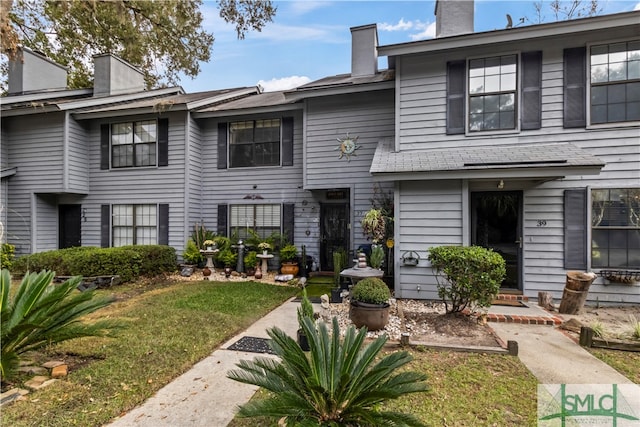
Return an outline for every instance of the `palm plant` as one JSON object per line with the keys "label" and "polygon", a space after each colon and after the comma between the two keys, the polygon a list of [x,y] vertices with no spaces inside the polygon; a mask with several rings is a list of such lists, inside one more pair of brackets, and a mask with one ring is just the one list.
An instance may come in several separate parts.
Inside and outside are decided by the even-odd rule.
{"label": "palm plant", "polygon": [[1,324],[0,341],[0,375],[3,379],[11,376],[15,371],[21,355],[28,351],[37,350],[47,345],[80,337],[105,335],[108,330],[120,324],[112,320],[101,320],[90,322],[82,322],[80,318],[110,304],[113,299],[106,297],[95,297],[94,291],[77,292],[76,289],[82,277],[74,277],[61,284],[52,284],[54,272],[27,273],[16,292],[10,297],[11,276],[7,269],[3,269],[0,278],[0,292]]}
{"label": "palm plant", "polygon": [[363,347],[367,328],[362,328],[357,332],[354,326],[350,326],[341,342],[338,320],[334,317],[330,334],[326,324],[322,323],[317,327],[311,318],[303,318],[300,325],[309,339],[310,351],[308,358],[293,339],[280,329],[274,328],[268,330],[274,352],[280,357],[280,361],[259,356],[253,361],[242,361],[237,365],[240,369],[230,371],[227,376],[237,381],[262,387],[273,393],[264,399],[249,402],[241,406],[238,415],[242,417],[265,416],[279,418],[289,426],[341,426],[358,425],[395,426],[422,426],[419,420],[408,414],[380,410],[379,404],[407,393],[426,391],[425,374],[408,371],[393,373],[412,360],[411,356],[405,351],[394,352],[376,360],[387,339],[385,335]]}

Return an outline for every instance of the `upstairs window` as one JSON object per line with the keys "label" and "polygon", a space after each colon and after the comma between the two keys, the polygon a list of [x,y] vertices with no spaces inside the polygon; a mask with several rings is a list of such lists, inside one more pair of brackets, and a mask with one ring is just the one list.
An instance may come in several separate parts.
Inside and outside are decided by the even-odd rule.
{"label": "upstairs window", "polygon": [[640,268],[640,188],[629,188],[625,189],[592,189],[592,207],[591,214],[592,236],[591,250],[592,268],[629,268],[636,269]]}
{"label": "upstairs window", "polygon": [[143,121],[111,124],[111,167],[116,168],[150,166],[156,166],[157,162],[156,147],[157,149],[157,125],[155,120],[147,120]]}
{"label": "upstairs window", "polygon": [[640,121],[640,40],[634,41],[590,46],[590,118],[591,124],[599,124],[632,121]]}
{"label": "upstairs window", "polygon": [[517,54],[508,55],[469,60],[468,85],[468,103],[469,107],[468,132],[507,130],[513,130],[517,128]]}
{"label": "upstairs window", "polygon": [[280,155],[281,125],[280,119],[269,119],[265,120],[259,120],[235,122],[230,123],[229,130],[229,157],[230,167],[235,168],[241,167],[274,166],[280,165]]}

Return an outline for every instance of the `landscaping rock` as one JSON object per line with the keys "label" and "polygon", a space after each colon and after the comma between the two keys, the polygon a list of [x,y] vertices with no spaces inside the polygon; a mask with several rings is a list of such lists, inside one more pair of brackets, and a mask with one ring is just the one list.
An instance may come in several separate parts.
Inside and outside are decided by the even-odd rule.
{"label": "landscaping rock", "polygon": [[17,368],[17,372],[25,373],[29,375],[47,375],[49,371],[45,368],[40,366],[21,366]]}
{"label": "landscaping rock", "polygon": [[67,376],[68,374],[68,365],[64,364],[62,364],[54,367],[51,372],[51,377],[54,378],[62,378]]}
{"label": "landscaping rock", "polygon": [[48,361],[41,366],[47,369],[51,369],[61,365],[65,364],[65,362],[57,360],[53,360],[55,361]]}
{"label": "landscaping rock", "polygon": [[0,406],[4,406],[13,402],[28,394],[30,392],[24,389],[18,388],[14,388],[0,394]]}
{"label": "landscaping rock", "polygon": [[37,390],[43,387],[45,382],[50,381],[49,377],[45,376],[36,376],[31,379],[25,382],[24,386],[32,390]]}

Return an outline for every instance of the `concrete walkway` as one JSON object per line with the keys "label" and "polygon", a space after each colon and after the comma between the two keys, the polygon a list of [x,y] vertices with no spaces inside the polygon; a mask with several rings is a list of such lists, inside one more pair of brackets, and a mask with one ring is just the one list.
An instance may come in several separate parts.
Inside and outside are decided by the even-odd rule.
{"label": "concrete walkway", "polygon": [[[140,406],[108,425],[114,427],[204,426],[211,427],[224,427],[234,418],[238,406],[248,401],[256,391],[257,387],[237,382],[226,377],[228,371],[236,368],[236,364],[241,360],[251,360],[260,354],[253,352],[242,352],[225,349],[244,336],[267,338],[266,330],[274,326],[278,327],[294,338],[297,330],[297,308],[301,305],[291,299],[255,323],[246,330],[221,346],[208,357],[198,363],[190,370],[167,385]],[[265,353],[265,357],[276,357]]]}
{"label": "concrete walkway", "polygon": [[[296,311],[300,304],[291,299],[265,316],[246,330],[226,343],[187,372],[163,388],[140,406],[111,423],[109,427],[128,427],[193,426],[224,427],[233,419],[238,406],[248,401],[258,388],[228,379],[225,375],[241,360],[251,360],[259,354],[226,349],[244,336],[267,338],[266,329],[277,326],[291,336],[295,336],[297,328]],[[490,325],[504,342],[511,340],[518,341],[520,359],[542,384],[623,384],[631,381],[593,356],[553,326],[541,324],[527,324],[490,322]],[[517,308],[517,316],[552,316],[536,306],[530,305],[529,311]],[[511,315],[512,308],[494,306],[488,311],[503,315]]]}

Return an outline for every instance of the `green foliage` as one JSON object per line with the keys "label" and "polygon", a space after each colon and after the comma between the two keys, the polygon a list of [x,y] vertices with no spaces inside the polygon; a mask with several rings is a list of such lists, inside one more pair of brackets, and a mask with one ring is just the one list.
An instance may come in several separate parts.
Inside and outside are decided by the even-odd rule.
{"label": "green foliage", "polygon": [[183,252],[183,258],[186,264],[191,264],[196,265],[204,261],[204,256],[200,252],[200,250],[193,239],[189,238],[187,241],[185,248]]}
{"label": "green foliage", "polygon": [[5,269],[11,269],[14,258],[15,246],[11,244],[7,243],[3,243],[1,246],[0,261],[0,268]]}
{"label": "green foliage", "polygon": [[113,299],[104,297],[96,297],[93,291],[78,292],[76,288],[81,281],[81,277],[74,277],[61,284],[51,284],[55,272],[26,273],[17,291],[13,294],[9,291],[11,284],[11,276],[9,270],[3,269],[0,277],[1,313],[1,328],[0,373],[3,378],[11,377],[17,366],[21,355],[28,351],[36,350],[48,345],[80,337],[105,335],[108,330],[118,326],[116,322],[108,320],[100,320],[89,322],[79,320],[84,316],[110,304]]}
{"label": "green foliage", "polygon": [[601,321],[597,320],[595,320],[591,323],[590,328],[593,330],[594,336],[602,338],[604,337],[605,331],[604,325]]}
{"label": "green foliage", "polygon": [[286,246],[281,247],[279,253],[281,263],[282,262],[287,262],[296,261],[297,257],[298,251],[295,245],[291,244],[284,245]]}
{"label": "green foliage", "polygon": [[313,322],[314,318],[314,311],[313,306],[307,295],[306,288],[303,288],[302,293],[301,305],[297,310],[297,315],[298,321],[300,328],[302,328],[302,324],[305,318],[310,318]]}
{"label": "green foliage", "polygon": [[249,268],[254,268],[257,266],[258,262],[257,253],[254,251],[248,251],[244,258],[244,265]]}
{"label": "green foliage", "polygon": [[[58,63],[70,67],[69,85],[73,88],[89,87],[91,83],[90,65],[94,55],[110,51],[142,70],[148,87],[175,85],[182,74],[194,79],[200,71],[200,64],[210,60],[214,37],[212,33],[203,28],[204,16],[200,9],[203,1],[166,0],[157,2],[144,0],[85,1],[60,0],[47,2],[41,1],[13,0],[3,12],[9,22],[2,22],[2,53],[14,50],[19,45],[41,52]],[[271,1],[245,0],[219,0],[220,16],[226,21],[235,25],[239,38],[243,38],[246,32],[253,29],[259,31],[273,18],[276,10]]]}
{"label": "green foliage", "polygon": [[362,230],[364,235],[375,243],[381,242],[385,239],[386,225],[384,217],[380,209],[369,209],[364,216],[361,221]]}
{"label": "green foliage", "polygon": [[122,247],[122,249],[127,249],[138,253],[141,259],[139,274],[143,276],[152,276],[164,273],[171,273],[176,271],[177,267],[177,258],[175,248],[165,245],[133,245]]}
{"label": "green foliage", "polygon": [[353,287],[351,291],[351,300],[371,304],[383,304],[387,303],[391,295],[388,287],[384,281],[375,277],[370,277],[358,281]]}
{"label": "green foliage", "polygon": [[485,248],[477,246],[466,247],[458,246],[441,246],[430,248],[428,258],[437,274],[445,279],[445,283],[441,283],[438,278],[438,293],[445,303],[447,313],[461,312],[466,308],[489,307],[497,294],[506,274],[504,259],[497,253]]}
{"label": "green foliage", "polygon": [[280,360],[263,357],[258,357],[252,361],[242,361],[237,365],[239,369],[229,371],[228,377],[240,382],[260,386],[271,392],[266,398],[252,401],[240,407],[238,415],[242,417],[266,416],[284,420],[286,426],[346,426],[351,425],[392,426],[422,426],[420,422],[411,415],[398,412],[380,410],[380,403],[406,394],[426,391],[428,387],[424,382],[426,376],[420,373],[409,371],[396,372],[413,359],[407,351],[401,351],[379,356],[387,339],[384,335],[365,346],[366,328],[356,331],[353,326],[348,328],[343,340],[340,339],[340,329],[337,319],[333,318],[331,334],[325,323],[320,323],[317,328],[312,319],[304,318],[301,325],[311,347],[308,358],[296,342],[283,331],[274,327],[267,331],[271,339],[271,345]]}
{"label": "green foliage", "polygon": [[333,253],[333,261],[334,273],[333,271],[334,284],[335,288],[340,286],[341,278],[340,274],[344,267],[342,264],[342,256],[340,252],[337,251]]}
{"label": "green foliage", "polygon": [[225,248],[218,253],[218,257],[219,261],[223,263],[225,267],[232,267],[236,265],[238,255],[230,248]]}
{"label": "green foliage", "polygon": [[380,245],[372,245],[371,253],[369,258],[370,266],[375,269],[380,269],[383,263],[385,256],[384,248]]}
{"label": "green foliage", "polygon": [[634,315],[630,315],[629,320],[630,327],[631,331],[631,336],[636,339],[640,339],[640,320],[637,319]]}
{"label": "green foliage", "polygon": [[206,249],[205,241],[209,240],[214,241],[216,237],[216,233],[212,231],[207,229],[204,224],[196,223],[194,226],[194,231],[192,232],[191,239],[194,243],[198,250],[202,250]]}

